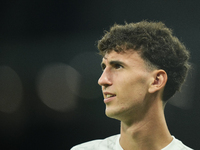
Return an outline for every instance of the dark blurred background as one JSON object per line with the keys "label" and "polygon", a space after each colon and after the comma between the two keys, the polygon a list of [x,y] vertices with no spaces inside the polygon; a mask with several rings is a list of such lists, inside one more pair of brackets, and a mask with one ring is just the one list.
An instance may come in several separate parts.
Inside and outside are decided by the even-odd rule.
{"label": "dark blurred background", "polygon": [[47,149],[68,150],[74,145],[93,139],[102,138],[119,133],[119,121],[107,118],[104,113],[105,108],[100,88],[96,83],[101,73],[100,63],[102,59],[98,55],[96,46],[97,40],[101,38],[104,30],[108,30],[114,23],[123,24],[125,22],[137,22],[143,20],[162,21],[169,27],[173,29],[176,36],[183,41],[190,51],[192,56],[190,61],[193,67],[189,74],[186,82],[183,87],[182,93],[172,98],[166,107],[165,111],[167,122],[170,132],[187,145],[195,149],[200,149],[199,138],[200,140],[200,92],[199,88],[200,40],[200,2],[196,0],[191,1],[187,0],[131,0],[111,0],[107,1],[97,0],[72,1],[50,0],[46,1],[38,0],[1,0],[0,7],[0,149],[4,150],[34,150]]}

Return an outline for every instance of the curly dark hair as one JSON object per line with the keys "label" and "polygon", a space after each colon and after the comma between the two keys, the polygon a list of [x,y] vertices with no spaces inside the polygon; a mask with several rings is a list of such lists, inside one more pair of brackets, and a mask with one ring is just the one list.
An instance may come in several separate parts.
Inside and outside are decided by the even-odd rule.
{"label": "curly dark hair", "polygon": [[153,66],[159,69],[163,69],[167,73],[168,79],[164,91],[162,99],[165,102],[174,95],[176,91],[180,91],[181,86],[185,80],[188,70],[190,66],[188,60],[190,55],[184,44],[179,41],[178,38],[173,35],[172,30],[166,27],[164,23],[160,22],[154,22],[143,21],[136,23],[126,23],[123,25],[114,24],[114,26],[110,28],[110,31],[106,32],[102,39],[98,41],[98,48],[102,57],[107,53],[111,52],[113,50],[117,52],[122,52],[128,50],[133,50],[138,51],[143,59],[149,66]]}

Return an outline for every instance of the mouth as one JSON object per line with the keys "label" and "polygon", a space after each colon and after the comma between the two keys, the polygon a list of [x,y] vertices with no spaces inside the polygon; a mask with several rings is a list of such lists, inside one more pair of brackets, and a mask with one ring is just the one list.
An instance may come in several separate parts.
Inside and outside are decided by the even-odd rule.
{"label": "mouth", "polygon": [[115,96],[117,95],[111,94],[105,94],[106,99],[107,98],[110,98]]}
{"label": "mouth", "polygon": [[108,93],[104,93],[104,97],[105,95],[104,99],[104,103],[107,103],[113,100],[116,96],[115,94]]}

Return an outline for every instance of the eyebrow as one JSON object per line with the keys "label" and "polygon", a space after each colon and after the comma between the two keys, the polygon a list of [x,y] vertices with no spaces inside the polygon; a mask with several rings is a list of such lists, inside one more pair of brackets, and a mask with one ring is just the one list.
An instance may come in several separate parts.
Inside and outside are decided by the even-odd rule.
{"label": "eyebrow", "polygon": [[116,60],[111,61],[109,63],[110,65],[117,64],[124,65],[124,63],[120,61]]}

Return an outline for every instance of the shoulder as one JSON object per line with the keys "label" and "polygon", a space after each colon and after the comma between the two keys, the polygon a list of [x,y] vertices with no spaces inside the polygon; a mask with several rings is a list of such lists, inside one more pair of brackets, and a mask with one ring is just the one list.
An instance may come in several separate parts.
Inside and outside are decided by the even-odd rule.
{"label": "shoulder", "polygon": [[120,135],[115,135],[104,139],[100,139],[87,142],[77,145],[71,148],[73,149],[70,150],[95,150],[93,149],[98,150],[114,150],[114,148],[116,145],[116,141],[119,139]]}
{"label": "shoulder", "polygon": [[161,150],[194,150],[185,145],[179,140],[177,139],[173,136],[172,135],[173,139],[172,142],[167,146]]}

